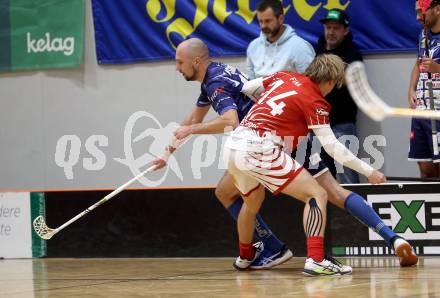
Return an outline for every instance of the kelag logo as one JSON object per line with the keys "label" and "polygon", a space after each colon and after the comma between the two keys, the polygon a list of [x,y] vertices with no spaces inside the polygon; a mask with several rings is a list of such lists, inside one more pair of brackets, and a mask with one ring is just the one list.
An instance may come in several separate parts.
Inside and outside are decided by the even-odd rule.
{"label": "kelag logo", "polygon": [[27,32],[26,36],[27,44],[27,53],[50,52],[62,52],[65,56],[69,56],[73,54],[75,41],[74,37],[68,37],[64,38],[60,37],[51,38],[49,31],[44,34],[44,38],[37,39],[32,38],[31,33]]}
{"label": "kelag logo", "polygon": [[[390,194],[388,195],[368,195],[367,201],[379,215],[384,222],[393,229],[393,231],[409,240],[429,240],[440,239],[440,194]],[[382,240],[382,238],[373,231],[369,229],[369,240]]]}
{"label": "kelag logo", "polygon": [[[83,63],[83,57],[85,1],[24,0],[26,1],[1,1],[0,10],[2,14],[1,37],[0,70],[10,71],[55,68],[77,67]],[[3,19],[8,20],[3,23]]]}

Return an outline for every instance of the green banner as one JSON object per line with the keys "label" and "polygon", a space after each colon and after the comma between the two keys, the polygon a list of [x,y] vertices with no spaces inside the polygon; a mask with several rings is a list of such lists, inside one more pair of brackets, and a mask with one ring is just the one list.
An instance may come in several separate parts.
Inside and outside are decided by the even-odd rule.
{"label": "green banner", "polygon": [[82,64],[83,56],[84,14],[84,0],[0,0],[0,70],[9,71],[54,68],[76,67]]}
{"label": "green banner", "polygon": [[41,257],[46,256],[47,252],[46,240],[41,239],[36,233],[33,228],[33,220],[40,215],[45,216],[45,198],[44,193],[31,192],[30,195],[30,211],[31,209],[30,223],[32,231],[32,257]]}

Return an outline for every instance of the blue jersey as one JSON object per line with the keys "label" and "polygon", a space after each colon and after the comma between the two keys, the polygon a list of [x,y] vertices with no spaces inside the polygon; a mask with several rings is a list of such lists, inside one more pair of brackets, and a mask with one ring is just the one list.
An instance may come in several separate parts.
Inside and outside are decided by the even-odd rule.
{"label": "blue jersey", "polygon": [[[429,109],[430,105],[429,100],[429,93],[426,82],[428,78],[428,73],[420,69],[420,74],[416,92],[417,98],[417,109]],[[428,37],[429,37],[429,57],[433,59],[435,62],[440,63],[440,33],[435,33],[437,34],[430,33]],[[438,110],[440,109],[440,73],[431,73],[432,79],[433,90],[435,109]],[[426,57],[425,50],[425,35],[423,30],[420,35],[419,40],[418,55],[419,59]]]}
{"label": "blue jersey", "polygon": [[243,85],[247,80],[247,77],[237,69],[223,63],[211,62],[208,67],[203,83],[201,85],[201,93],[197,101],[196,105],[200,107],[211,105],[216,112],[220,115],[231,109],[237,110],[240,123],[244,117],[252,106],[254,102],[248,97],[241,92]]}

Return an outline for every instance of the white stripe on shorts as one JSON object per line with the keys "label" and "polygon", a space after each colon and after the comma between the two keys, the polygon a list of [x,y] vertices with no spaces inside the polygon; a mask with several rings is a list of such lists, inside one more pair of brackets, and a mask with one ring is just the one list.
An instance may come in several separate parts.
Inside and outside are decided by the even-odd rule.
{"label": "white stripe on shorts", "polygon": [[287,154],[279,148],[269,149],[263,152],[249,152],[225,148],[225,153],[229,155],[228,166],[228,171],[233,175],[236,186],[242,194],[248,194],[260,184],[261,184],[275,194],[279,193],[290,181],[294,179],[301,170],[302,166]]}

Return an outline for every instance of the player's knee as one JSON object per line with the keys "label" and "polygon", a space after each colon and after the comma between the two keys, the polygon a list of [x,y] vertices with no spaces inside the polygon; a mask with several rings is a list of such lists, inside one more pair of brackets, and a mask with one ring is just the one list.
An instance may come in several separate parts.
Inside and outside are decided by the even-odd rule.
{"label": "player's knee", "polygon": [[421,170],[421,178],[438,178],[438,171],[435,170],[431,168],[425,168]]}
{"label": "player's knee", "polygon": [[253,214],[257,214],[259,211],[264,200],[265,196],[264,197],[265,191],[264,187],[260,185],[257,189],[251,192],[248,196],[244,197],[243,198],[243,199],[248,210]]}
{"label": "player's knee", "polygon": [[256,216],[256,215],[259,211],[259,206],[255,204],[244,204],[242,205],[246,207],[243,209],[243,213],[248,214],[246,215]]}
{"label": "player's knee", "polygon": [[433,177],[433,173],[431,171],[427,170],[421,170],[420,173],[421,178],[431,178]]}
{"label": "player's knee", "polygon": [[217,199],[221,202],[224,207],[229,207],[238,197],[236,193],[234,193],[227,191],[221,187],[217,187],[215,190],[215,195]]}
{"label": "player's knee", "polygon": [[431,162],[419,162],[418,164],[419,166],[421,178],[437,178],[439,175],[439,170],[438,165]]}
{"label": "player's knee", "polygon": [[246,207],[245,208],[243,211],[249,215],[256,216],[256,215],[259,211],[261,207],[261,201],[255,200],[249,199],[251,200],[245,200],[245,204],[242,205]]}
{"label": "player's knee", "polygon": [[327,193],[324,188],[319,187],[314,190],[312,197],[318,202],[325,205],[327,202],[328,197]]}
{"label": "player's knee", "polygon": [[327,196],[328,194],[328,201],[340,208],[343,209],[344,209],[344,204],[346,199],[350,194],[351,192],[339,186],[340,187],[329,190],[326,191],[328,191]]}
{"label": "player's knee", "polygon": [[226,194],[224,190],[219,187],[218,186],[215,190],[215,195],[218,200],[223,203],[225,200],[226,202]]}

